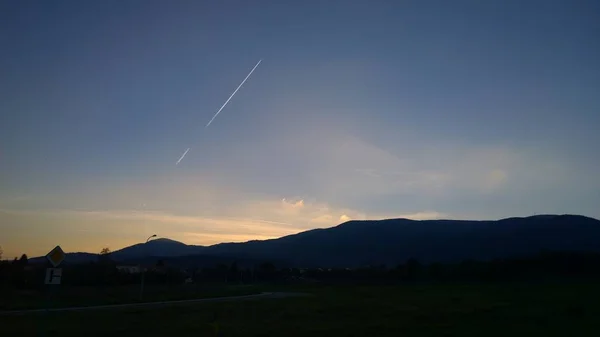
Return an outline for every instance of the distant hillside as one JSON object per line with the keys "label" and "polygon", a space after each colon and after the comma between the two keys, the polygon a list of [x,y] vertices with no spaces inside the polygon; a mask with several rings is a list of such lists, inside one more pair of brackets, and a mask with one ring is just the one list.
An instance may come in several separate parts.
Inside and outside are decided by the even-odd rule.
{"label": "distant hillside", "polygon": [[374,221],[350,221],[332,228],[312,230],[272,240],[221,244],[209,247],[206,252],[215,255],[226,254],[263,259],[276,256],[294,265],[314,267],[352,267],[373,264],[383,264],[394,265],[412,257],[425,262],[447,262],[468,259],[484,260],[501,257],[531,255],[545,250],[600,251],[600,221],[587,217],[572,215],[546,215],[523,218],[512,218],[495,221],[429,220],[418,221],[405,219],[394,219]]}
{"label": "distant hillside", "polygon": [[147,244],[141,243],[118,250],[111,253],[111,257],[116,260],[133,259],[148,256],[172,257],[181,256],[202,254],[206,248],[202,246],[187,245],[177,241],[164,238],[159,238],[149,241]]}
{"label": "distant hillside", "polygon": [[312,230],[276,239],[241,243],[226,243],[209,246],[192,246],[168,239],[159,239],[125,248],[112,254],[113,259],[122,261],[142,258],[148,256],[179,257],[195,255],[205,263],[222,260],[221,258],[242,258],[255,261],[276,261],[283,265],[305,267],[353,267],[380,264],[395,265],[410,258],[416,258],[424,262],[449,262],[467,259],[485,260],[496,258],[531,255],[544,251],[587,251],[600,252],[600,220],[576,215],[542,215],[522,218],[510,218],[494,221],[430,220],[395,219],[372,221],[350,221],[331,228]]}
{"label": "distant hillside", "polygon": [[[65,261],[63,261],[63,264],[75,264],[86,263],[92,261],[97,261],[98,257],[98,254],[78,252],[68,253],[66,255]],[[37,257],[31,258],[27,261],[31,264],[49,264],[45,256],[41,256],[43,257]]]}

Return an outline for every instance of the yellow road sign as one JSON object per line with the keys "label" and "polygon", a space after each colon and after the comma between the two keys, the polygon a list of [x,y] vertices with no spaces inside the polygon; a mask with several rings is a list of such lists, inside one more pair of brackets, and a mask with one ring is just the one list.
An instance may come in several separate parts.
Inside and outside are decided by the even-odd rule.
{"label": "yellow road sign", "polygon": [[66,255],[59,245],[54,248],[54,249],[49,252],[46,256],[47,260],[54,266],[52,267],[56,267],[61,264],[64,260],[66,256]]}

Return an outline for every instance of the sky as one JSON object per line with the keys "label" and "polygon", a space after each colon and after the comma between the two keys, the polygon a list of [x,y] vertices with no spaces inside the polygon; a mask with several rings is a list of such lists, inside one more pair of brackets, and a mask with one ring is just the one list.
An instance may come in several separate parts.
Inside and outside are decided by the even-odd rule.
{"label": "sky", "polygon": [[[198,245],[273,238],[314,228],[330,227],[351,219],[409,218],[414,219],[493,219],[547,213],[570,213],[600,218],[600,132],[600,3],[596,1],[474,1],[412,0],[402,1],[240,1],[70,1],[1,1],[0,6],[0,242],[6,259],[23,254],[39,257],[59,244],[66,251],[99,252],[104,246],[113,250],[144,241],[150,234]],[[204,126],[260,59],[262,63],[208,128]],[[187,148],[192,148],[178,166],[174,164]]]}

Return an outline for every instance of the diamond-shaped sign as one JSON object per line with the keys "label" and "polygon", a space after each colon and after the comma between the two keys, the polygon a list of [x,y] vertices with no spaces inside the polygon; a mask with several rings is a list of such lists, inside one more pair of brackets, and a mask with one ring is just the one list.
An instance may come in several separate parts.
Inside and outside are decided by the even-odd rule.
{"label": "diamond-shaped sign", "polygon": [[52,267],[56,267],[61,264],[64,260],[66,256],[66,255],[59,245],[54,248],[54,249],[49,252],[46,256],[47,260],[54,266]]}

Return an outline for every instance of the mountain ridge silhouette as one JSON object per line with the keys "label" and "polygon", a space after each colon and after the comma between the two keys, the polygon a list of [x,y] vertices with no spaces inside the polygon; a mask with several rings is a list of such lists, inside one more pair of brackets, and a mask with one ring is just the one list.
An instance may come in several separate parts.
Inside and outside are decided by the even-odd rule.
{"label": "mountain ridge silhouette", "polygon": [[[171,239],[161,238],[123,248],[110,254],[115,261],[125,261],[153,257],[167,257],[171,260],[184,257],[189,261],[194,261],[190,256],[196,256],[206,262],[212,255],[216,260],[224,258],[242,258],[257,261],[278,261],[288,266],[301,267],[355,267],[367,265],[395,265],[413,257],[424,262],[450,262],[468,259],[485,260],[537,254],[542,251],[583,251],[600,252],[600,228],[600,220],[584,216],[566,214],[560,215],[545,214],[526,217],[514,217],[497,220],[414,220],[404,218],[377,220],[351,220],[332,227],[309,230],[275,239],[250,241],[239,243],[221,243],[209,246],[188,245]],[[69,253],[66,260],[86,261],[80,256],[88,253]],[[88,258],[93,259],[97,254],[88,254]],[[80,254],[77,260],[72,254]]]}

